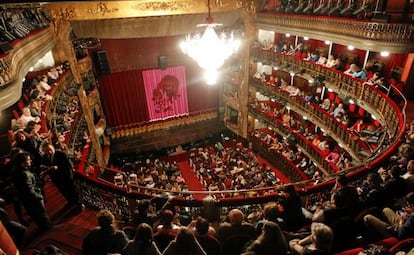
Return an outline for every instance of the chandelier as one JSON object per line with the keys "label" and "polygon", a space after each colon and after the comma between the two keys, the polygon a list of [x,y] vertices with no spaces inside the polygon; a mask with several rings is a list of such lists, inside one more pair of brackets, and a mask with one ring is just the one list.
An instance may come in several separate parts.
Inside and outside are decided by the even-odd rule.
{"label": "chandelier", "polygon": [[197,25],[197,27],[206,27],[202,35],[198,33],[191,35],[187,35],[184,42],[181,43],[181,48],[183,52],[195,60],[201,68],[206,69],[206,79],[208,84],[215,84],[218,76],[217,71],[224,63],[226,59],[238,50],[240,43],[239,41],[234,39],[233,33],[227,34],[222,32],[218,36],[215,30],[215,27],[223,25],[215,23],[210,13],[210,0],[208,0],[208,16],[205,23]]}

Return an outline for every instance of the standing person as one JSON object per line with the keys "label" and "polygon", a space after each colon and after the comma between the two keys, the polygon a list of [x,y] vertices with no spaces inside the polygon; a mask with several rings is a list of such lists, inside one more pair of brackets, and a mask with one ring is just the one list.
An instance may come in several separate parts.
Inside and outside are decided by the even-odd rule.
{"label": "standing person", "polygon": [[68,157],[67,154],[61,151],[56,151],[52,144],[46,142],[42,145],[42,149],[45,154],[42,159],[42,163],[41,168],[46,170],[49,174],[52,181],[60,192],[65,198],[69,203],[64,207],[69,208],[76,205],[79,209],[83,209],[83,205],[80,201],[79,194],[75,187],[73,180],[73,167],[72,163]]}
{"label": "standing person", "polygon": [[31,163],[31,159],[29,154],[25,152],[17,154],[14,160],[14,166],[11,173],[12,179],[18,194],[20,202],[22,203],[28,213],[36,223],[40,229],[44,230],[48,230],[53,227],[53,226],[48,217],[45,210],[43,197],[41,193],[41,189],[38,187],[36,179],[32,172],[30,171]]}
{"label": "standing person", "polygon": [[83,255],[106,255],[109,253],[122,253],[123,249],[128,242],[128,240],[124,232],[115,228],[114,224],[115,218],[113,214],[108,210],[101,210],[97,215],[98,222],[98,226],[94,229],[87,235],[83,241],[82,249]]}
{"label": "standing person", "polygon": [[280,202],[284,209],[283,212],[283,217],[287,231],[297,231],[303,227],[307,224],[307,222],[302,210],[303,205],[301,200],[299,196],[296,191],[295,186],[291,185],[287,185],[284,189],[280,196],[281,196],[282,200]]}
{"label": "standing person", "polygon": [[153,240],[153,232],[151,226],[146,223],[142,223],[138,225],[134,239],[134,240],[129,241],[127,245],[123,249],[122,255],[161,255],[161,253]]}

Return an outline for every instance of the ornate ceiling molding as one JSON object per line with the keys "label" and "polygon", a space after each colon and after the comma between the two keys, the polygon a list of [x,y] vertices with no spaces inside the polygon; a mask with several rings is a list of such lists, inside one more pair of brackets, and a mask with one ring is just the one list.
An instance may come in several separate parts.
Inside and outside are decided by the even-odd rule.
{"label": "ornate ceiling molding", "polygon": [[[49,12],[58,19],[68,19],[72,21],[88,20],[112,19],[157,16],[182,15],[208,13],[207,0],[202,1],[192,0],[174,0],[166,1],[161,0],[157,1],[115,1],[85,2],[70,2],[48,3],[44,5]],[[254,14],[256,9],[254,1],[242,0],[214,0],[211,9],[212,13],[239,10],[244,10]]]}

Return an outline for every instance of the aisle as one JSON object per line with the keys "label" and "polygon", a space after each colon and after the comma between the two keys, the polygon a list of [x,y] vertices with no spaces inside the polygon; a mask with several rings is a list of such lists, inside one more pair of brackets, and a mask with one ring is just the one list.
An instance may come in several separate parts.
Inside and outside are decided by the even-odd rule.
{"label": "aisle", "polygon": [[[198,191],[205,190],[203,186],[200,182],[193,170],[191,168],[187,160],[183,161],[177,162],[177,166],[178,165],[183,177],[185,180],[188,186],[189,190],[194,191]],[[202,194],[194,194],[193,197],[197,199],[202,199],[206,196]]]}

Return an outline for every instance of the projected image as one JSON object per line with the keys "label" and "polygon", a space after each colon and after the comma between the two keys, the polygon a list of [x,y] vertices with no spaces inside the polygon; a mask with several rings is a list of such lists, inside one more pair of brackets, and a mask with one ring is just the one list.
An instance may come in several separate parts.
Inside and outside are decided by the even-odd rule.
{"label": "projected image", "polygon": [[155,69],[144,71],[143,74],[144,82],[145,86],[146,98],[150,119],[150,121],[169,118],[188,114],[188,106],[185,73],[185,69],[182,65],[178,67],[171,67],[164,70]]}

